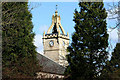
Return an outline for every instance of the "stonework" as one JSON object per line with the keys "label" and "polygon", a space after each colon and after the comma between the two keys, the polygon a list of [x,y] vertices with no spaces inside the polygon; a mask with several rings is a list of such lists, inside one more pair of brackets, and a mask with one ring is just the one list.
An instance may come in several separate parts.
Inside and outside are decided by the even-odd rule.
{"label": "stonework", "polygon": [[49,78],[47,79],[51,78],[55,79],[56,78],[63,79],[65,77],[63,75],[53,74],[51,73],[39,72],[36,74],[38,75],[37,78]]}
{"label": "stonework", "polygon": [[60,20],[61,20],[60,18],[60,14],[58,17],[58,13],[56,9],[55,13],[55,17],[53,13],[52,19],[52,23],[47,32],[47,33],[46,35],[44,31],[43,36],[43,41],[44,51],[44,55],[57,63],[59,63],[61,65],[66,66],[67,64],[66,58],[67,52],[66,50],[69,44],[69,36],[68,32],[67,35],[66,35],[64,30],[62,26]]}

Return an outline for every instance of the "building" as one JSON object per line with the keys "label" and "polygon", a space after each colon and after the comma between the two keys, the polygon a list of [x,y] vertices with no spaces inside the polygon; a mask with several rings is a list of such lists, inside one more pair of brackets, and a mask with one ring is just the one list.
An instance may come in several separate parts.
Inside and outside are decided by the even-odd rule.
{"label": "building", "polygon": [[67,35],[66,35],[64,30],[61,24],[61,23],[60,19],[61,21],[60,14],[58,17],[58,12],[56,9],[55,14],[55,16],[53,13],[52,19],[52,23],[47,32],[47,35],[44,31],[43,36],[43,41],[44,51],[44,55],[50,59],[63,66],[66,66],[67,64],[66,58],[67,52],[66,50],[69,44],[69,36],[68,32]]}
{"label": "building", "polygon": [[46,34],[44,31],[43,36],[43,41],[44,51],[44,55],[42,55],[38,53],[37,56],[39,63],[42,67],[42,70],[41,71],[37,73],[37,78],[57,78],[55,77],[60,78],[64,78],[65,66],[67,66],[68,63],[67,62],[66,58],[67,52],[66,50],[69,45],[69,36],[68,32],[67,35],[66,35],[64,30],[61,24],[60,19],[61,21],[60,14],[58,17],[58,12],[56,9],[55,13],[56,14],[52,16],[52,23],[47,32]]}
{"label": "building", "polygon": [[37,56],[39,63],[42,67],[42,70],[41,71],[36,73],[37,74],[37,78],[57,78],[55,77],[59,78],[63,78],[64,77],[65,67],[61,65],[60,65],[57,63],[46,57],[45,56],[38,53]]}

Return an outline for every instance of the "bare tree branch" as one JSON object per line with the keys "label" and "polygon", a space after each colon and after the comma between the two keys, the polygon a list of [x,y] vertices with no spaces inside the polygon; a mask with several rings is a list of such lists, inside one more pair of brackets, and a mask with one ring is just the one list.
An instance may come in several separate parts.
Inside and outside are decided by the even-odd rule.
{"label": "bare tree branch", "polygon": [[[10,7],[13,7],[7,10],[2,10],[2,16],[5,16],[5,21],[3,22],[4,21],[1,22],[0,20],[0,24],[3,26],[15,23],[17,22],[15,18],[14,17],[15,14],[19,14],[19,13],[24,11],[24,8],[21,8],[21,6],[16,6],[16,4],[14,4]],[[34,5],[30,4],[29,6],[28,4],[29,10],[30,11],[31,11],[36,8],[42,5],[40,4],[42,3],[38,4],[35,3]],[[8,2],[0,2],[2,5],[3,6],[8,4]],[[16,3],[15,1],[14,3]],[[30,6],[31,6],[31,7],[30,8]],[[29,16],[29,15],[28,14],[28,16]]]}
{"label": "bare tree branch", "polygon": [[119,23],[114,27],[110,29],[112,30],[107,32],[111,32],[112,31],[120,25],[120,23]]}

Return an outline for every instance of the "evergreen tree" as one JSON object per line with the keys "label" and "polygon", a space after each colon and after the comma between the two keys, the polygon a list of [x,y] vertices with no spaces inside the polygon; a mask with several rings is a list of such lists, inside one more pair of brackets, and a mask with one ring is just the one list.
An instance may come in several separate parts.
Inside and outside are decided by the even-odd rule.
{"label": "evergreen tree", "polygon": [[[114,52],[112,52],[112,56],[110,61],[110,70],[112,71],[110,73],[113,73],[120,70],[120,43],[117,43],[117,44],[114,50]],[[120,75],[120,74],[119,75]],[[120,77],[120,76],[119,76]]]}
{"label": "evergreen tree", "polygon": [[111,78],[115,79],[116,78],[120,78],[120,43],[117,43],[116,47],[115,48],[113,53],[112,51],[112,55],[111,60],[106,62],[106,66],[105,66],[101,76],[105,78],[113,79]]}
{"label": "evergreen tree", "polygon": [[[7,3],[3,3],[2,8],[2,12],[4,12],[4,14],[2,14],[2,46],[2,54],[3,72],[3,76],[5,76],[6,74],[7,77],[15,75],[17,75],[17,71],[20,74],[28,76],[33,76],[37,67],[37,62],[36,55],[37,53],[35,49],[36,48],[33,43],[34,35],[35,35],[32,31],[33,25],[31,19],[32,21],[32,16],[28,9],[28,3],[26,2],[5,2]],[[9,72],[5,70],[7,70],[8,68],[9,70],[11,74],[8,74]]]}
{"label": "evergreen tree", "polygon": [[115,48],[113,53],[112,51],[112,55],[110,63],[111,61],[111,65],[113,68],[115,70],[120,68],[120,43],[117,43],[116,47]]}
{"label": "evergreen tree", "polygon": [[108,55],[107,57],[108,53],[106,50],[106,49],[108,45],[108,36],[106,26],[107,28],[106,20],[107,14],[105,9],[104,6],[103,2],[80,2],[79,5],[80,9],[79,13],[77,10],[75,10],[74,17],[73,21],[75,22],[75,27],[74,25],[75,30],[74,34],[72,36],[72,42],[70,46],[68,47],[68,51],[71,53],[67,55],[67,58],[69,65],[66,70],[65,74],[69,75],[69,78],[67,79],[74,80],[93,80],[94,78],[98,78],[103,69],[104,66],[106,61],[107,61]]}

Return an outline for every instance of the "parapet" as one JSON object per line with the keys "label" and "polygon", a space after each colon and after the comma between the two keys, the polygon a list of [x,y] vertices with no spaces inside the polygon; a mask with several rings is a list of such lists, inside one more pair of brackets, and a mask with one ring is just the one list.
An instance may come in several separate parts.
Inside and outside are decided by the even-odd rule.
{"label": "parapet", "polygon": [[62,38],[70,40],[69,39],[69,35],[61,34],[56,33],[52,33],[50,34],[45,34],[43,37],[43,39],[52,38]]}

